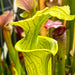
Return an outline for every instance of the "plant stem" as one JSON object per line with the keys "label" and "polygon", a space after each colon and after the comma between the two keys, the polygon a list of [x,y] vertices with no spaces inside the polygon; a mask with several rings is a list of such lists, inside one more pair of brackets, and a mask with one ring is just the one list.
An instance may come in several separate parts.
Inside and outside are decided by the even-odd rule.
{"label": "plant stem", "polygon": [[0,32],[1,44],[1,48],[3,44],[2,33],[2,29],[0,25]]}
{"label": "plant stem", "polygon": [[[22,75],[21,74],[24,73],[23,75],[25,75],[25,73],[26,72],[24,72],[19,60],[18,53],[13,47],[11,40],[11,38],[10,29],[8,27],[4,27],[3,31],[4,39],[7,45],[9,51],[9,55],[11,59],[15,65],[16,69],[18,73],[18,75]],[[23,73],[21,73],[21,72],[22,72]]]}
{"label": "plant stem", "polygon": [[59,0],[59,4],[62,5],[62,0]]}
{"label": "plant stem", "polygon": [[40,0],[37,0],[37,9],[40,10]]}
{"label": "plant stem", "polygon": [[75,49],[74,47],[74,52],[73,59],[72,70],[72,75],[75,75]]}
{"label": "plant stem", "polygon": [[73,51],[75,48],[75,22],[74,24],[74,34],[73,45]]}
{"label": "plant stem", "polygon": [[74,24],[74,34],[73,45],[73,58],[72,69],[72,75],[75,75],[75,22]]}
{"label": "plant stem", "polygon": [[4,13],[4,9],[3,0],[1,0],[1,3],[2,13]]}
{"label": "plant stem", "polygon": [[58,42],[58,52],[56,56],[56,60],[55,69],[55,74],[53,75],[65,75],[65,60],[66,48],[66,40],[65,42],[66,38],[66,31],[63,35],[59,36],[54,36],[54,37]]}
{"label": "plant stem", "polygon": [[1,47],[0,49],[0,75],[1,73]]}
{"label": "plant stem", "polygon": [[58,0],[53,0],[54,3],[58,3]]}
{"label": "plant stem", "polygon": [[[70,28],[69,29],[67,32],[67,51],[68,49],[67,54],[67,59],[66,63],[67,65],[71,65],[71,61],[70,57],[71,59],[70,50],[72,50],[73,45],[73,41],[74,31],[74,21],[70,21],[72,22],[68,22],[70,23],[66,26]],[[63,5],[69,5],[71,10],[71,14],[74,15],[75,13],[75,7],[74,9],[75,5],[75,0],[63,0]]]}
{"label": "plant stem", "polygon": [[15,27],[13,27],[12,39],[14,40],[12,42],[14,47],[15,43],[16,45],[17,38],[15,30]]}
{"label": "plant stem", "polygon": [[[47,34],[47,30],[44,28],[45,24],[43,24],[41,28],[41,34],[42,36],[46,36]],[[40,10],[44,9],[46,7],[45,4],[45,0],[40,0]]]}
{"label": "plant stem", "polygon": [[[70,43],[70,48],[71,50],[73,46],[73,42],[74,32],[74,21],[73,21],[71,22],[70,23],[70,40],[71,38]],[[70,2],[71,14],[74,15],[75,15],[75,0],[69,0]]]}

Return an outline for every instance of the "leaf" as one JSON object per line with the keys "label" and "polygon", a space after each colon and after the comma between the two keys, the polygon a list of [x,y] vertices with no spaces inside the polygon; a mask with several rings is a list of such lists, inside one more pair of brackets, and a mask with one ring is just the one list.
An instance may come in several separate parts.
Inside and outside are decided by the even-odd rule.
{"label": "leaf", "polygon": [[2,15],[0,15],[0,24],[1,26],[6,25],[13,19],[13,15],[12,11],[7,11]]}
{"label": "leaf", "polygon": [[50,15],[54,17],[56,17],[60,19],[67,20],[73,20],[75,16],[73,14],[71,17],[70,12],[69,6],[63,6],[57,7],[59,6],[53,6],[55,7],[51,7],[49,11],[46,12],[50,12]]}
{"label": "leaf", "polygon": [[[67,6],[64,6],[60,9],[64,10],[69,16],[70,14],[70,8],[67,4]],[[65,11],[65,10],[66,10],[67,11]]]}
{"label": "leaf", "polygon": [[[42,15],[38,13],[40,13],[43,12],[44,10],[40,12],[37,12],[35,16],[33,16],[33,17],[25,20],[22,20],[17,22],[11,22],[11,24],[17,25],[21,27],[25,30],[25,33],[26,33],[26,37],[24,38],[25,39],[25,46],[24,46],[24,49],[30,49],[31,45],[34,45],[30,43],[35,42],[35,41],[33,41],[33,39],[36,40],[37,36],[40,30],[41,25],[44,23],[45,20],[47,21],[49,19],[47,18],[49,15],[45,15],[43,14]],[[44,16],[44,19],[43,16]],[[37,18],[35,19],[35,18]],[[39,22],[39,21],[41,21]],[[46,10],[46,9],[45,9]],[[39,15],[38,14],[39,14]],[[37,15],[38,15],[38,16]],[[41,19],[42,19],[42,20]],[[35,39],[34,39],[35,38]]]}
{"label": "leaf", "polygon": [[15,73],[15,75],[18,75],[17,71],[15,67],[13,67],[13,69]]}
{"label": "leaf", "polygon": [[36,8],[36,0],[16,0],[16,3],[18,7],[27,11],[30,12]]}
{"label": "leaf", "polygon": [[25,11],[19,15],[23,18],[27,18],[29,14],[27,14],[29,13]]}
{"label": "leaf", "polygon": [[25,63],[26,68],[28,75],[51,75],[51,66],[50,62],[51,64],[50,58],[51,60],[51,55],[55,55],[57,53],[58,49],[57,41],[56,41],[53,39],[46,37],[42,36],[38,36],[39,30],[40,32],[41,25],[45,23],[47,20],[53,16],[54,17],[56,17],[60,19],[73,20],[74,18],[74,16],[72,16],[66,13],[66,9],[65,11],[61,9],[65,7],[62,7],[55,6],[51,8],[48,8],[48,7],[43,10],[39,11],[31,18],[24,20],[23,20],[16,22],[12,22],[9,24],[13,25],[17,25],[23,28],[26,34],[26,36],[22,39],[16,43],[15,47],[17,51],[19,51],[23,52]]}
{"label": "leaf", "polygon": [[21,13],[20,16],[21,17],[25,19],[30,18],[32,14],[26,11],[25,11]]}
{"label": "leaf", "polygon": [[[37,48],[32,50],[23,50],[23,49],[19,47],[22,43],[21,40],[18,42],[17,43],[15,46],[16,50],[19,51],[23,52],[25,63],[26,68],[27,72],[28,75],[46,75],[44,74],[50,75],[51,71],[50,72],[51,64],[50,65],[51,61],[50,63],[51,54],[55,55],[57,53],[58,49],[57,42],[53,39],[47,37],[39,36],[38,35],[38,39]],[[23,39],[22,39],[23,41],[25,40]],[[23,44],[22,47],[24,47]]]}
{"label": "leaf", "polygon": [[[50,18],[52,16],[59,18],[59,19],[63,19],[63,20],[73,20],[74,19],[74,16],[71,16],[71,15],[67,14],[67,11],[69,11],[69,7],[68,6],[67,7],[66,6],[58,7],[58,6],[54,6],[54,7],[49,8],[48,7],[43,10],[39,11],[32,18],[29,18],[30,19],[22,20],[17,22],[11,22],[11,25],[17,25],[23,28],[25,30],[25,33],[26,33],[26,37],[24,38],[25,39],[25,46],[24,49],[30,49],[32,47],[32,45],[34,46],[36,42],[35,41],[40,30],[41,25],[44,24],[48,20],[48,18]],[[67,8],[67,11],[66,10],[65,11],[63,10],[66,7]],[[31,43],[35,42],[34,44]],[[64,16],[66,16],[64,17]],[[34,41],[33,41],[34,40]]]}

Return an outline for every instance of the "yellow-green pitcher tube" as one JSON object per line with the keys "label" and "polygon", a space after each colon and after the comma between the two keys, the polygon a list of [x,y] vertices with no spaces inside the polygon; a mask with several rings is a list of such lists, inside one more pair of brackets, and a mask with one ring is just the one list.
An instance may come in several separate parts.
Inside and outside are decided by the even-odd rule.
{"label": "yellow-green pitcher tube", "polygon": [[[24,50],[23,47],[25,46],[23,46],[25,42],[22,42],[25,40],[23,39],[16,43],[15,48],[16,50],[22,52],[24,57],[25,67],[26,67],[27,75],[52,75],[52,55],[55,55],[57,53],[58,49],[57,41],[51,38],[40,36],[39,35],[37,39],[38,39],[37,49],[36,47],[36,49],[28,50]],[[21,44],[21,48],[20,46]],[[47,49],[48,48],[50,49]]]}
{"label": "yellow-green pitcher tube", "polygon": [[[11,57],[9,57],[11,61],[15,64],[16,69],[18,73],[18,75],[22,75],[21,74],[25,75],[25,73],[21,65],[19,60],[18,53],[14,48],[11,41],[11,32],[9,27],[7,26],[6,25],[3,29],[3,33],[4,39],[6,43],[9,53],[9,56]],[[14,70],[14,69],[13,68],[13,70]]]}

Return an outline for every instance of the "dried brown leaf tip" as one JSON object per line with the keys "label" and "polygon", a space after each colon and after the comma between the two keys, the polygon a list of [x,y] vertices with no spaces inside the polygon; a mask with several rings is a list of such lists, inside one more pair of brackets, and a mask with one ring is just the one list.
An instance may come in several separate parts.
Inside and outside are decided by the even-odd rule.
{"label": "dried brown leaf tip", "polygon": [[4,25],[7,25],[13,18],[13,12],[11,11],[5,11],[4,14],[0,15],[0,24],[3,29]]}
{"label": "dried brown leaf tip", "polygon": [[49,19],[46,23],[45,26],[45,27],[47,30],[51,28],[55,28],[55,29],[52,33],[52,35],[59,36],[63,34],[65,32],[66,28],[66,27],[62,25],[62,22],[58,20],[59,21],[53,21]]}
{"label": "dried brown leaf tip", "polygon": [[29,12],[32,12],[36,7],[36,0],[16,0],[16,3],[18,7],[25,10]]}

